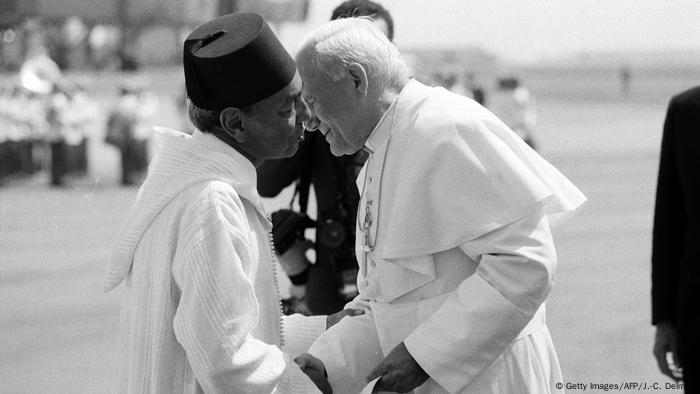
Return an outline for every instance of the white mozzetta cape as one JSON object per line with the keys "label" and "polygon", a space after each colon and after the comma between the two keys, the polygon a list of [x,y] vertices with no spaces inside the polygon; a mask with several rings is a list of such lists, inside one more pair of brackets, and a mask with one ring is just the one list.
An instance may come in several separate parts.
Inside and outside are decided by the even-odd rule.
{"label": "white mozzetta cape", "polygon": [[[105,282],[105,291],[126,282],[121,323],[120,393],[306,393],[318,390],[290,359],[300,353],[325,329],[325,317],[305,318],[296,314],[282,321],[280,310],[274,260],[269,237],[270,224],[266,217],[256,190],[255,168],[248,160],[210,134],[196,132],[193,136],[170,130],[156,128],[157,149],[146,179],[113,250]],[[281,346],[291,354],[282,353]]]}
{"label": "white mozzetta cape", "polygon": [[361,268],[358,277],[359,296],[345,307],[364,309],[366,314],[341,320],[314,343],[309,352],[323,361],[335,392],[358,392],[365,383],[364,377],[401,341],[431,378],[415,393],[521,393],[540,394],[556,392],[555,382],[562,381],[557,358],[546,324],[544,303],[553,283],[557,262],[549,223],[582,204],[585,198],[560,172],[536,153],[495,116],[471,99],[412,81],[407,84],[366,143],[372,152],[357,180],[362,194],[357,223],[371,223],[367,229],[373,248],[364,249],[360,234],[355,247]]}
{"label": "white mozzetta cape", "polygon": [[[381,194],[392,206],[379,221],[379,232],[386,235],[384,242],[377,246],[379,255],[387,258],[416,256],[444,251],[511,223],[543,207],[550,223],[556,222],[562,214],[572,211],[586,200],[580,191],[554,167],[534,151],[494,115],[471,99],[437,88],[430,88],[412,80],[402,91],[396,103],[396,116],[392,126],[383,179]],[[362,180],[362,172],[357,183]]]}

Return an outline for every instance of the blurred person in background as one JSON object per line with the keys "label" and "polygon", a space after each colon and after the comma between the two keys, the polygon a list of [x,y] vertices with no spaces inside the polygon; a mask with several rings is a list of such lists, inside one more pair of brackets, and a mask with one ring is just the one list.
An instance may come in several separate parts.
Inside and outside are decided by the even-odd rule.
{"label": "blurred person in background", "polygon": [[48,135],[51,148],[51,184],[55,186],[65,185],[65,177],[79,177],[87,175],[88,167],[87,147],[89,135],[93,133],[92,127],[98,115],[97,104],[89,98],[83,88],[66,80],[63,80],[55,85],[53,91],[50,96],[49,107],[47,111],[47,120],[49,128]]}
{"label": "blurred person in background", "polygon": [[531,95],[529,90],[523,85],[518,77],[512,76],[500,78],[497,82],[497,87],[489,96],[488,108],[532,148],[537,150],[537,144],[534,134],[537,118],[535,102]]}
{"label": "blurred person in background", "polygon": [[371,153],[356,181],[362,195],[358,209],[356,252],[360,272],[358,276],[359,295],[344,308],[364,310],[365,314],[344,319],[320,337],[308,352],[324,362],[332,388],[339,393],[357,393],[369,380],[375,391],[435,393],[454,392],[543,394],[556,391],[562,379],[557,358],[545,321],[544,302],[552,286],[557,262],[549,222],[580,206],[586,198],[562,174],[530,148],[501,121],[475,101],[439,88],[430,88],[409,77],[409,71],[395,46],[367,19],[353,18],[331,21],[310,33],[300,44],[296,59],[303,82],[302,96],[313,115],[307,127],[324,135],[334,156],[348,155],[363,149]]}
{"label": "blurred person in background", "polygon": [[55,186],[63,185],[73,177],[85,176],[88,171],[88,143],[90,136],[96,134],[95,123],[98,116],[97,103],[89,96],[84,88],[61,71],[65,69],[83,69],[88,63],[89,29],[78,16],[67,17],[63,22],[58,19],[27,18],[21,28],[27,55],[23,61],[19,71],[19,78],[23,87],[40,98],[41,108],[33,108],[30,112],[34,114],[42,113],[44,126],[41,134],[42,144],[36,144],[36,157],[41,156],[47,145],[50,155],[45,162],[50,172],[50,183]]}
{"label": "blurred person in background", "polygon": [[473,72],[467,72],[464,77],[463,83],[465,91],[469,93],[471,98],[472,98],[478,103],[486,107],[486,95],[485,88],[477,81]]}
{"label": "blurred person in background", "polygon": [[9,179],[31,175],[42,167],[44,159],[42,155],[45,151],[43,141],[47,133],[46,110],[45,97],[30,91],[19,85],[11,84],[3,87],[0,97],[0,183]]}
{"label": "blurred person in background", "polygon": [[458,83],[458,79],[457,75],[454,71],[450,70],[445,70],[438,72],[435,76],[436,86],[442,87],[453,92],[458,92],[458,94],[462,94],[462,88]]}
{"label": "blurred person in background", "polygon": [[87,146],[88,136],[92,133],[91,127],[97,115],[97,106],[87,95],[84,89],[64,76],[55,61],[49,56],[41,34],[37,33],[32,36],[28,50],[29,54],[19,70],[19,79],[22,87],[26,92],[27,104],[20,107],[26,114],[26,122],[33,135],[38,136],[50,146],[50,184],[54,186],[63,186],[68,176],[86,176],[88,167]]}
{"label": "blurred person in background", "polygon": [[664,125],[659,168],[653,231],[652,256],[652,324],[657,327],[653,352],[661,372],[675,380],[683,380],[685,393],[700,393],[700,315],[697,310],[700,299],[700,250],[698,246],[700,239],[700,87],[696,87],[674,96],[669,105]]}
{"label": "blurred person in background", "polygon": [[137,80],[133,80],[124,84],[120,89],[119,97],[115,106],[109,114],[106,127],[105,142],[117,148],[120,153],[121,185],[136,185],[142,182],[149,162],[148,153],[148,144],[152,135],[150,121],[157,110],[158,103],[154,96],[146,92],[144,82]]}
{"label": "blurred person in background", "polygon": [[439,85],[443,86],[452,92],[458,94],[474,99],[478,104],[485,105],[485,92],[483,87],[476,82],[474,74],[471,72],[465,72],[462,78],[458,78],[453,73],[451,78],[447,80],[445,85]]}
{"label": "blurred person in background", "polygon": [[298,393],[331,392],[319,361],[305,358],[298,367],[291,358],[305,351],[316,337],[343,316],[356,314],[347,310],[332,316],[281,316],[274,249],[269,234],[272,228],[256,189],[256,166],[269,159],[293,156],[304,133],[302,123],[310,117],[301,97],[301,83],[294,61],[260,15],[249,13],[223,15],[196,28],[184,41],[183,62],[190,118],[197,129],[192,135],[163,128],[156,129],[156,151],[147,176],[113,249],[105,282],[106,292],[125,282],[121,324],[120,391],[126,393]]}
{"label": "blurred person in background", "polygon": [[[357,263],[354,253],[356,213],[359,197],[355,181],[367,155],[364,151],[338,157],[332,155],[328,144],[320,133],[308,133],[296,154],[288,159],[270,160],[258,167],[258,190],[263,197],[274,197],[290,184],[297,182],[300,210],[300,214],[287,210],[273,214],[277,250],[281,253],[280,261],[292,282],[291,294],[302,301],[288,300],[291,310],[303,311],[307,310],[313,314],[330,314],[342,309],[344,304],[357,295]],[[393,40],[394,24],[390,13],[378,3],[366,0],[351,0],[342,3],[332,11],[331,20],[361,16],[371,17],[373,22],[389,39]],[[310,185],[314,188],[317,206],[316,218],[315,263],[311,264],[307,261],[306,250],[311,247],[310,242],[305,240],[302,232],[292,245],[287,246],[284,242],[278,242],[278,238],[286,236],[279,231],[290,226],[291,220],[295,220],[301,226],[315,226],[312,222],[303,219],[300,215],[305,215]]]}

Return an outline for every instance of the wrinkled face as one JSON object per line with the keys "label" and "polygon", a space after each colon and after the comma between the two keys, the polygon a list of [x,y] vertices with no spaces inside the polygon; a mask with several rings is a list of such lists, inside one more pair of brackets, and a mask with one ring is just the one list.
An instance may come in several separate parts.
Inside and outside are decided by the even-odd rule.
{"label": "wrinkled face", "polygon": [[247,134],[247,140],[244,145],[249,154],[259,160],[265,160],[289,157],[296,153],[299,143],[303,138],[303,122],[309,119],[308,109],[301,98],[301,80],[298,72],[291,82],[283,89],[271,96],[256,103],[250,116],[245,116],[243,121]]}
{"label": "wrinkled face", "polygon": [[[353,81],[349,78],[344,77],[337,81],[333,81],[323,73],[315,70],[311,67],[300,67],[300,72],[303,82],[302,96],[309,108],[312,117],[305,125],[308,130],[320,132],[325,136],[333,155],[338,156],[353,154],[361,149],[366,139],[367,133],[364,126],[361,110],[363,102],[353,90]],[[299,59],[303,62],[307,59]]]}

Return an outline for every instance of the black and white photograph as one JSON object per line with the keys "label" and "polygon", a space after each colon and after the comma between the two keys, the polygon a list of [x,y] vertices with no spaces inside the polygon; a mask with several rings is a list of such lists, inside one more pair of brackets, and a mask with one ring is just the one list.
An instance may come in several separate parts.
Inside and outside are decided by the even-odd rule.
{"label": "black and white photograph", "polygon": [[480,0],[0,0],[0,393],[303,394],[413,393],[422,394],[700,393],[700,2],[643,0]]}

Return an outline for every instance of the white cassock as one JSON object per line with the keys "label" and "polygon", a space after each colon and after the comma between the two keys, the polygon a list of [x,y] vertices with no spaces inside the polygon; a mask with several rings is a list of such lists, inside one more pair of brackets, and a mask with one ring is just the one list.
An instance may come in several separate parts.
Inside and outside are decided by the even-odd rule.
{"label": "white cassock", "polygon": [[342,320],[319,338],[309,351],[324,362],[335,393],[359,393],[366,383],[365,376],[401,341],[431,378],[416,393],[556,393],[555,383],[562,380],[557,358],[545,321],[544,301],[551,289],[556,268],[556,257],[549,223],[582,204],[586,197],[559,172],[524,143],[494,115],[474,101],[439,88],[430,88],[412,80],[407,84],[376,127],[365,146],[372,154],[356,180],[362,196],[359,206],[356,249],[360,270],[358,277],[359,296],[345,307],[365,310],[367,314]]}

